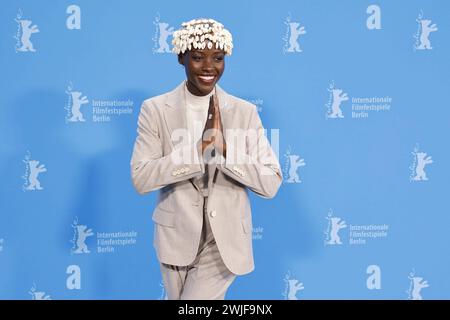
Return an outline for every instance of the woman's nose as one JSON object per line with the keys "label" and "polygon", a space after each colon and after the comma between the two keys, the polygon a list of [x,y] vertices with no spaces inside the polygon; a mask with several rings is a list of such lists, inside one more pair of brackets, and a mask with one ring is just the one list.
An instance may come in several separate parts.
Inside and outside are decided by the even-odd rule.
{"label": "woman's nose", "polygon": [[205,70],[212,70],[214,69],[212,59],[208,58],[204,59],[204,64],[203,62],[202,68]]}

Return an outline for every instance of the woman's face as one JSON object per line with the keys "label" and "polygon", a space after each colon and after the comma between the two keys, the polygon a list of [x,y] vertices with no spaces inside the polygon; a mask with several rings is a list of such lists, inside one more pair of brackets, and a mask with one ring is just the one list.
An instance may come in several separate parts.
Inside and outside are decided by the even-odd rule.
{"label": "woman's face", "polygon": [[184,65],[187,78],[187,86],[189,91],[194,95],[203,96],[210,93],[223,74],[225,67],[225,54],[224,50],[214,49],[194,49],[186,51],[183,55],[178,55],[178,60],[180,64]]}

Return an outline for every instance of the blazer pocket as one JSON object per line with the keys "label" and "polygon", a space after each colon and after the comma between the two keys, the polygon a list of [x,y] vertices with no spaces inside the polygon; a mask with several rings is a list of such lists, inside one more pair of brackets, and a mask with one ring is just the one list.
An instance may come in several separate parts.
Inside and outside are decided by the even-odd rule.
{"label": "blazer pocket", "polygon": [[244,232],[245,233],[251,233],[252,231],[252,225],[251,218],[249,215],[248,217],[241,219]]}
{"label": "blazer pocket", "polygon": [[154,212],[152,218],[153,221],[163,226],[171,227],[175,227],[175,213],[164,210],[158,207],[157,207]]}

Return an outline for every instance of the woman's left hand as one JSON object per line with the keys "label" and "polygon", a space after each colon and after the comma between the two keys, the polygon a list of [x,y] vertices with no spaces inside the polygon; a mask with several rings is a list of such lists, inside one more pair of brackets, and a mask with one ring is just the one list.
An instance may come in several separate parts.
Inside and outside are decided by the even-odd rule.
{"label": "woman's left hand", "polygon": [[223,129],[220,112],[219,103],[216,94],[213,94],[213,110],[214,110],[212,118],[213,120],[213,128],[217,130],[216,131],[214,142],[214,146],[217,151],[225,158],[226,158],[226,142],[224,138]]}

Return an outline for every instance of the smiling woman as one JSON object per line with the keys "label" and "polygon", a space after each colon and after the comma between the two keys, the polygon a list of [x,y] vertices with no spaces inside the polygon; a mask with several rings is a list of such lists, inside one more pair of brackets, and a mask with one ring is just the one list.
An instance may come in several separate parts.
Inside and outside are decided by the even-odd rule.
{"label": "smiling woman", "polygon": [[187,79],[187,89],[193,94],[199,96],[204,96],[211,92],[215,85],[221,77],[225,69],[225,58],[224,60],[225,53],[223,50],[211,49],[195,49],[178,55],[178,62],[185,67]]}
{"label": "smiling woman", "polygon": [[[252,245],[252,220],[247,188],[266,199],[275,196],[282,180],[278,160],[268,143],[255,105],[227,93],[217,85],[225,69],[225,55],[231,55],[233,46],[231,34],[218,22],[212,19],[197,19],[182,24],[182,28],[173,33],[173,51],[178,57],[178,62],[185,68],[186,78],[178,87],[168,93],[145,100],[141,108],[138,123],[138,136],[136,140],[130,165],[133,184],[140,195],[159,189],[159,200],[152,217],[155,223],[154,242],[168,299],[224,299],[226,292],[236,276],[251,272],[254,268]],[[246,145],[244,149],[236,148],[235,137]],[[195,159],[192,161],[173,161],[176,159]],[[186,138],[179,141],[180,133]],[[179,157],[180,152],[189,154]]]}
{"label": "smiling woman", "polygon": [[174,37],[172,42],[174,45],[173,52],[178,54],[178,61],[185,67],[187,78],[187,88],[193,94],[200,96],[205,96],[212,90],[224,72],[225,63],[224,56],[231,55],[233,46],[232,41],[232,37],[229,31],[223,28],[223,25],[212,19],[201,19],[190,21],[181,25],[185,28],[174,32]]}

